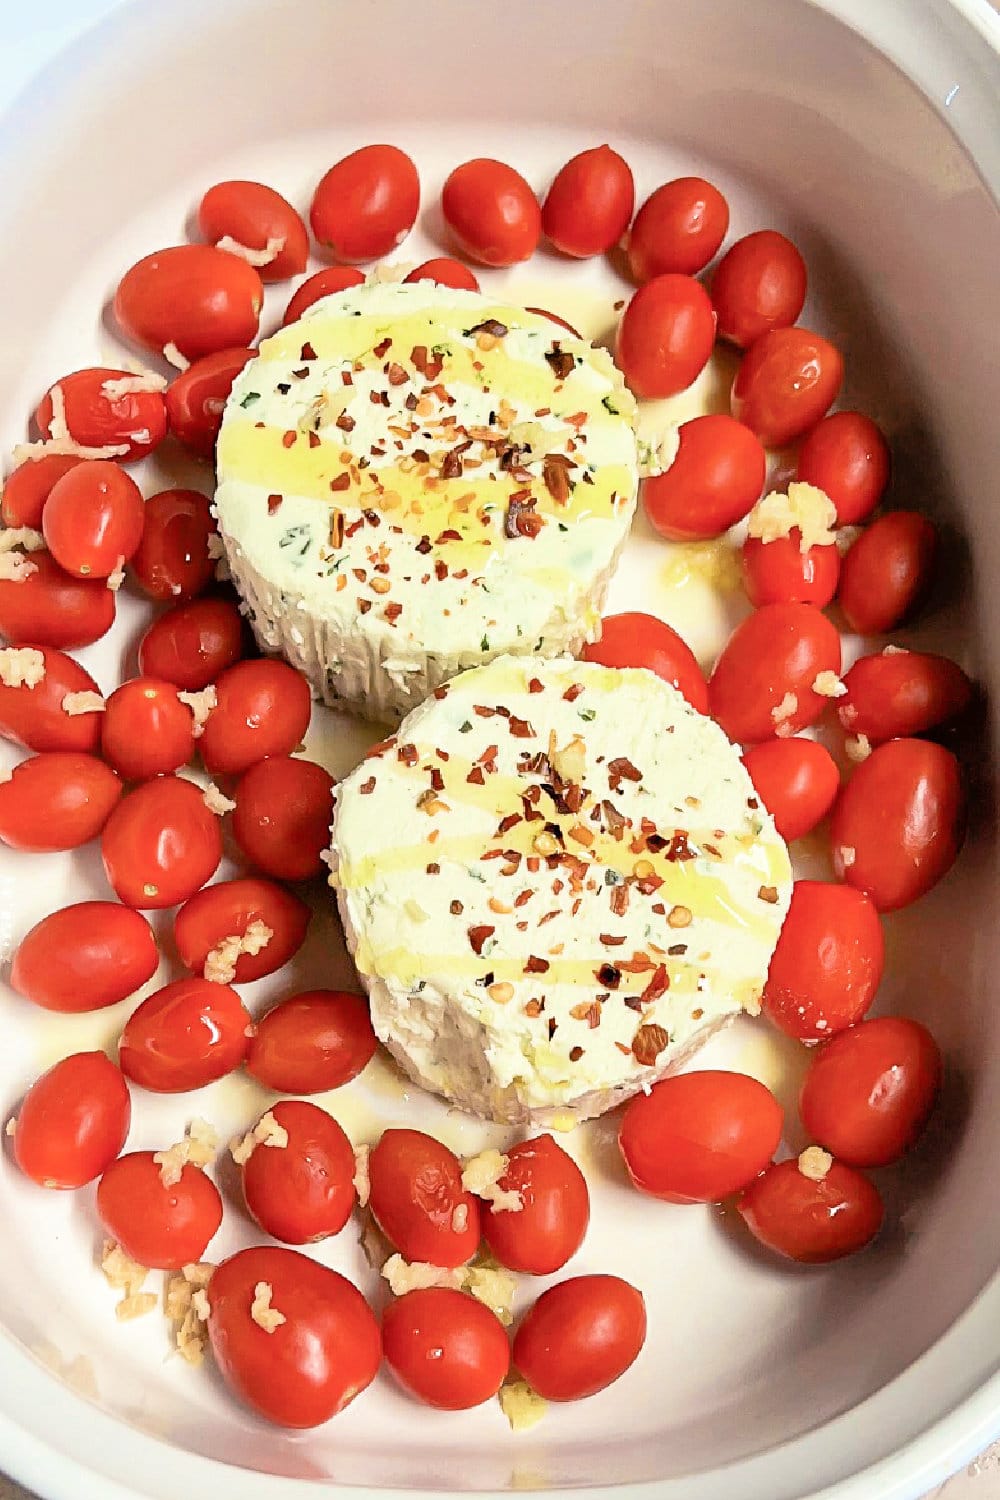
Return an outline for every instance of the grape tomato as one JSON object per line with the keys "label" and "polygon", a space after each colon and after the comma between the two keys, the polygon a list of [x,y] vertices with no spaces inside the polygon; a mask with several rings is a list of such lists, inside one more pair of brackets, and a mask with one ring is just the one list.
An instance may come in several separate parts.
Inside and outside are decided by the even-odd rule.
{"label": "grape tomato", "polygon": [[305,268],[309,252],[308,233],[304,222],[292,205],[273,188],[254,181],[228,180],[214,185],[202,196],[197,213],[199,230],[213,245],[227,240],[220,248],[234,250],[257,269],[263,282],[278,281],[301,273]]}

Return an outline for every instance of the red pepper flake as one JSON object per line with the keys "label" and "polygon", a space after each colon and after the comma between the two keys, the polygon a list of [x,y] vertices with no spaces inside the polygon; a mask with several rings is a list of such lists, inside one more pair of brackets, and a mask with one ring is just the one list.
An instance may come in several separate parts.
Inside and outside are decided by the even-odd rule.
{"label": "red pepper flake", "polygon": [[353,386],[353,376],[349,370],[341,370],[341,379],[344,386]]}
{"label": "red pepper flake", "polygon": [[534,694],[544,692],[544,687],[541,681],[536,676],[535,678],[530,679],[528,685],[529,693]]}
{"label": "red pepper flake", "polygon": [[389,624],[395,624],[401,615],[403,606],[397,602],[391,602],[385,606],[383,613]]}
{"label": "red pepper flake", "polygon": [[268,513],[272,515],[280,508],[283,502],[283,497],[281,494],[273,493],[268,496],[267,505]]}
{"label": "red pepper flake", "polygon": [[758,891],[758,898],[762,901],[768,904],[778,904],[779,895],[776,887],[762,885]]}
{"label": "red pepper flake", "polygon": [[509,831],[523,820],[522,816],[516,813],[512,813],[505,816],[498,826],[498,834],[502,835]]}
{"label": "red pepper flake", "polygon": [[409,378],[405,369],[399,364],[394,362],[389,364],[387,368],[386,373],[390,386],[398,386],[407,382]]}
{"label": "red pepper flake", "polygon": [[303,367],[292,371],[293,378],[300,380],[307,378],[310,372],[307,368]]}
{"label": "red pepper flake", "polygon": [[557,1028],[557,1019],[549,1017],[547,1025],[549,1041],[553,1039]]}
{"label": "red pepper flake", "polygon": [[513,716],[511,716],[508,722],[509,731],[512,737],[519,738],[535,738],[535,731],[530,722]]}
{"label": "red pepper flake", "polygon": [[293,430],[286,430],[283,435],[282,440],[283,448],[288,449],[294,445],[297,440],[297,433]]}
{"label": "red pepper flake", "polygon": [[438,581],[443,581],[448,575],[448,569],[447,564],[440,558],[436,560],[434,569],[435,575]]}
{"label": "red pepper flake", "polygon": [[474,766],[466,778],[467,783],[481,786],[485,784],[485,774],[482,768],[478,766]]}
{"label": "red pepper flake", "polygon": [[351,479],[350,475],[347,471],[343,471],[334,479],[330,481],[329,487],[332,492],[337,492],[344,491],[350,488],[351,483]]}
{"label": "red pepper flake", "polygon": [[308,433],[308,438],[309,448],[312,449],[318,448],[321,444],[321,440],[318,434],[311,429]]}
{"label": "red pepper flake", "polygon": [[534,890],[527,888],[518,894],[514,902],[514,906],[518,908],[522,907],[530,901],[534,894]]}
{"label": "red pepper flake", "polygon": [[625,935],[617,936],[605,933],[599,935],[599,942],[604,946],[616,947],[622,945],[626,940]]}
{"label": "red pepper flake", "polygon": [[600,984],[611,990],[617,989],[621,981],[621,972],[620,968],[610,963],[603,963],[596,972],[596,976]]}
{"label": "red pepper flake", "polygon": [[455,899],[450,902],[449,910],[451,914],[456,916],[461,914],[464,909],[463,903],[459,899]]}
{"label": "red pepper flake", "polygon": [[612,912],[617,916],[623,916],[627,911],[629,904],[629,891],[627,885],[621,883],[612,887],[610,902]]}
{"label": "red pepper flake", "polygon": [[631,1050],[637,1062],[644,1065],[654,1064],[659,1055],[669,1044],[669,1034],[663,1026],[646,1024],[640,1027],[634,1036]]}
{"label": "red pepper flake", "polygon": [[372,608],[372,601],[365,599],[359,599],[357,601],[359,612],[366,615]]}
{"label": "red pepper flake", "polygon": [[575,367],[575,357],[567,351],[563,351],[559,342],[554,342],[551,350],[545,354],[544,358],[550,366],[558,380],[563,381],[572,373]]}
{"label": "red pepper flake", "polygon": [[[434,689],[433,696],[438,701],[445,699],[448,695],[448,688],[444,684]],[[439,749],[435,752],[441,759],[446,760],[450,758],[448,753]]]}
{"label": "red pepper flake", "polygon": [[568,702],[574,702],[584,690],[584,685],[581,683],[574,683],[567,689],[563,695],[564,700]]}
{"label": "red pepper flake", "polygon": [[[545,526],[545,519],[536,512],[536,499],[523,500],[513,495],[509,500],[504,519],[504,533],[510,540],[522,536],[533,540]],[[530,491],[523,491],[522,494],[530,494]]]}
{"label": "red pepper flake", "polygon": [[682,862],[696,858],[696,852],[689,847],[688,834],[685,830],[677,830],[673,835],[663,857],[669,862]]}
{"label": "red pepper flake", "polygon": [[386,337],[377,345],[373,349],[373,354],[376,358],[381,359],[391,346],[392,342],[391,337]]}
{"label": "red pepper flake", "polygon": [[444,791],[444,782],[443,775],[437,767],[432,767],[430,771],[430,777],[431,785],[434,791],[439,792]]}
{"label": "red pepper flake", "polygon": [[461,533],[453,528],[450,528],[443,531],[437,538],[437,544],[441,544],[452,541],[456,542],[461,541]]}
{"label": "red pepper flake", "polygon": [[584,1054],[584,1050],[580,1045],[576,1045],[571,1048],[568,1055],[571,1062],[578,1062]]}
{"label": "red pepper flake", "polygon": [[524,967],[526,973],[546,973],[550,967],[548,960],[532,955],[530,955]]}
{"label": "red pepper flake", "polygon": [[420,539],[415,548],[416,552],[421,555],[426,555],[430,553],[432,549],[432,544],[429,536],[423,535]]}
{"label": "red pepper flake", "polygon": [[470,945],[477,956],[481,956],[484,943],[495,931],[495,926],[482,925],[469,928],[468,935]]}
{"label": "red pepper flake", "polygon": [[335,424],[337,428],[347,433],[353,431],[356,425],[355,420],[345,411],[338,416]]}
{"label": "red pepper flake", "polygon": [[642,993],[641,998],[645,1003],[650,1003],[656,1000],[669,989],[669,976],[665,966],[659,965]]}
{"label": "red pepper flake", "polygon": [[642,781],[642,773],[625,757],[618,757],[608,763],[608,775],[609,785],[614,792],[620,791],[624,779],[637,784]]}
{"label": "red pepper flake", "polygon": [[449,479],[461,477],[463,473],[463,454],[473,446],[472,440],[466,440],[457,445],[447,453],[442,463],[440,471],[442,478]]}
{"label": "red pepper flake", "polygon": [[561,455],[551,454],[546,456],[543,463],[543,481],[550,496],[556,504],[563,505],[568,501],[571,491],[568,469],[568,462]]}
{"label": "red pepper flake", "polygon": [[304,361],[312,361],[316,359],[317,355],[311,343],[307,342],[302,345],[300,352],[300,359]]}
{"label": "red pepper flake", "polygon": [[362,529],[364,522],[363,517],[359,517],[346,528],[345,535],[349,539],[354,537],[357,532]]}
{"label": "red pepper flake", "polygon": [[397,748],[397,757],[399,761],[411,767],[417,763],[419,759],[419,753],[415,745],[411,743],[407,743]]}
{"label": "red pepper flake", "polygon": [[366,796],[371,794],[375,790],[376,782],[374,775],[365,781],[359,788],[359,793]]}
{"label": "red pepper flake", "polygon": [[747,799],[747,804],[748,809],[755,810],[759,809],[760,804],[757,798],[751,797]]}
{"label": "red pepper flake", "polygon": [[435,876],[440,874],[440,864],[433,862],[426,865],[426,872],[428,875]]}
{"label": "red pepper flake", "polygon": [[538,999],[532,999],[527,1002],[523,1008],[524,1014],[532,1018],[538,1018],[542,1013],[543,1005]]}

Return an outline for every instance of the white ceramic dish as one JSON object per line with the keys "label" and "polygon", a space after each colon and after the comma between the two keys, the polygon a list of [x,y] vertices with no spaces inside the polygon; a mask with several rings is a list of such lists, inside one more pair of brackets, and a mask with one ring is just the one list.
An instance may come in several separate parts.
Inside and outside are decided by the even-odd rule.
{"label": "white ceramic dish", "polygon": [[[0,124],[1,443],[7,452],[50,379],[116,347],[98,313],[121,271],[142,253],[179,239],[200,190],[221,176],[261,176],[304,204],[319,173],[349,147],[382,137],[411,149],[422,171],[426,209],[405,257],[418,260],[435,244],[437,190],[450,164],[476,153],[511,157],[540,185],[570,152],[608,137],[634,162],[642,191],[681,170],[705,170],[730,196],[735,232],[767,224],[791,231],[807,255],[815,294],[807,315],[844,344],[854,398],[887,424],[897,453],[896,492],[954,525],[949,583],[919,638],[956,650],[998,694],[1000,540],[986,490],[1000,466],[994,281],[1000,248],[1000,70],[997,20],[983,1],[779,0],[749,9],[737,0],[624,0],[576,5],[509,0],[500,14],[452,0],[372,0],[360,7],[333,0],[146,0],[49,6],[44,24],[0,15],[11,36],[0,87],[23,90]],[[1000,1432],[998,1199],[990,1189],[1000,1130],[993,1104],[1000,1076],[992,798],[984,748],[973,839],[943,888],[888,924],[892,959],[882,1002],[931,1022],[949,1057],[949,1082],[936,1129],[909,1165],[885,1177],[891,1226],[875,1251],[831,1271],[798,1273],[754,1255],[727,1219],[709,1211],[660,1208],[627,1191],[616,1168],[612,1127],[596,1125],[571,1140],[595,1183],[595,1222],[575,1269],[621,1269],[647,1292],[653,1332],[641,1362],[618,1387],[515,1437],[492,1406],[456,1419],[411,1405],[385,1380],[328,1428],[298,1437],[265,1429],[233,1404],[213,1376],[167,1361],[166,1325],[157,1318],[121,1328],[92,1258],[96,1236],[90,1195],[41,1195],[0,1158],[0,1464],[50,1500],[272,1500],[359,1485],[360,1492],[596,1488],[673,1500],[913,1500]],[[737,606],[697,577],[671,574],[670,551],[638,530],[610,603],[662,612],[709,656]],[[0,989],[0,1106],[6,1115],[38,1069],[69,1049],[111,1041],[123,1017],[41,1018]],[[75,856],[0,857],[0,960],[44,911],[105,889],[94,851]],[[471,1150],[494,1133],[407,1089],[381,1064],[329,1103],[358,1141],[406,1117]],[[603,266],[558,264],[542,255],[509,284],[604,332],[623,288]],[[131,1144],[161,1145],[195,1112],[228,1129],[248,1119],[258,1099],[249,1085],[229,1081],[180,1102],[141,1100]],[[796,1056],[747,1025],[705,1054],[759,1074],[794,1101]],[[146,611],[123,601],[121,628],[82,657],[109,691],[130,653]],[[318,918],[294,979],[349,980],[332,917]],[[309,745],[338,772],[351,764],[371,733],[318,713]],[[370,1289],[374,1281],[349,1230],[321,1254]],[[116,13],[26,83],[47,48],[112,10]],[[145,477],[201,483],[207,472],[169,460]],[[237,1213],[213,1255],[250,1237]],[[709,378],[690,401],[715,400]]]}

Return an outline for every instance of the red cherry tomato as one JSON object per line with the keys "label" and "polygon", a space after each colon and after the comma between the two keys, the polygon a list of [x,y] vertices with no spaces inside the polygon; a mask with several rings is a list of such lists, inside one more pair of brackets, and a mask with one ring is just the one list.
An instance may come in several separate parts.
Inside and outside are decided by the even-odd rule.
{"label": "red cherry tomato", "polygon": [[801,312],[805,300],[807,281],[805,262],[797,249],[786,237],[775,231],[764,230],[752,233],[737,241],[724,255],[712,277],[711,296],[718,318],[718,336],[744,349],[769,330],[792,326]]}
{"label": "red cherry tomato", "polygon": [[287,1143],[281,1147],[258,1143],[242,1167],[242,1185],[248,1211],[266,1233],[287,1244],[312,1244],[340,1232],[350,1217],[356,1200],[354,1177],[356,1165],[353,1147],[340,1125],[326,1111],[305,1101],[280,1101],[268,1112],[287,1135]]}
{"label": "red cherry tomato", "polygon": [[326,267],[306,279],[295,292],[289,302],[282,321],[284,326],[298,320],[307,309],[326,296],[364,284],[365,277],[363,272],[353,266]]}
{"label": "red cherry tomato", "polygon": [[91,577],[105,579],[135,553],[142,538],[145,515],[143,498],[139,488],[117,463],[90,460],[77,466],[56,482],[46,502],[43,517],[43,530],[47,546],[58,564],[70,575],[80,578]]}
{"label": "red cherry tomato", "polygon": [[732,388],[732,415],[749,427],[768,448],[788,444],[815,425],[833,403],[843,378],[843,360],[838,350],[824,338],[800,327],[774,328],[757,338],[742,358]]}
{"label": "red cherry tomato", "polygon": [[239,1067],[247,1052],[252,1021],[235,991],[228,985],[195,978],[176,980],[153,993],[137,1007],[123,1029],[119,1045],[119,1064],[126,1077],[149,1090],[159,1093],[180,1093],[203,1087]]}
{"label": "red cherry tomato", "polygon": [[475,158],[454,169],[445,182],[442,193],[442,209],[448,227],[464,253],[477,262],[494,267],[508,266],[528,259],[537,246],[541,231],[541,211],[533,190],[521,174],[505,163],[489,158]]}
{"label": "red cherry tomato", "polygon": [[152,598],[165,601],[189,599],[205,590],[213,578],[215,564],[209,552],[209,538],[217,531],[208,498],[199,491],[184,489],[168,489],[153,495],[146,501],[144,530],[141,542],[131,560],[131,568],[143,591]]}
{"label": "red cherry tomato", "polygon": [[258,272],[237,256],[207,245],[186,245],[162,250],[143,258],[125,273],[115,293],[114,314],[124,333],[137,344],[160,353],[171,344],[189,362],[223,349],[249,345],[257,334],[264,289]]}
{"label": "red cherry tomato", "polygon": [[843,559],[837,599],[849,625],[860,634],[884,633],[892,629],[913,612],[922,600],[930,584],[938,546],[938,533],[933,523],[918,512],[900,511],[884,515],[872,523],[853,544]]}
{"label": "red cherry tomato", "polygon": [[173,684],[148,677],[139,677],[125,683],[108,698],[102,718],[102,753],[110,765],[126,780],[140,781],[175,770],[192,760],[195,747],[194,721],[191,709],[181,701]]}
{"label": "red cherry tomato", "polygon": [[757,608],[767,604],[802,602],[822,608],[831,602],[836,593],[840,574],[840,555],[834,543],[811,546],[802,551],[800,530],[794,527],[789,535],[765,541],[757,537],[748,537],[741,548],[741,565],[745,590],[752,605]]}
{"label": "red cherry tomato", "polygon": [[690,386],[704,368],[711,354],[715,336],[715,318],[707,293],[693,277],[669,273],[649,280],[633,295],[622,316],[617,335],[615,359],[631,390],[640,398],[669,397]]}
{"label": "red cherry tomato", "polygon": [[634,209],[635,193],[632,173],[626,161],[607,144],[577,154],[560,169],[548,191],[542,207],[542,230],[558,250],[575,257],[588,257],[605,253],[617,245],[629,226]]}
{"label": "red cherry tomato", "polygon": [[646,1315],[643,1294],[627,1282],[613,1275],[586,1275],[560,1282],[541,1295],[522,1320],[513,1342],[513,1362],[532,1387],[548,1401],[570,1401],[590,1396],[612,1384],[634,1363],[646,1338]]}
{"label": "red cherry tomato", "polygon": [[507,1165],[497,1184],[500,1189],[517,1195],[522,1205],[520,1209],[498,1208],[488,1201],[482,1206],[482,1230],[485,1241],[496,1259],[509,1269],[545,1276],[561,1268],[579,1250],[589,1222],[590,1210],[589,1194],[584,1176],[572,1158],[547,1133],[516,1144],[506,1152]]}
{"label": "red cherry tomato", "polygon": [[746,1189],[736,1207],[754,1237],[769,1248],[790,1259],[811,1264],[828,1262],[858,1252],[874,1239],[880,1229],[884,1211],[879,1193],[866,1177],[852,1167],[835,1161],[821,1182],[804,1175],[797,1160],[791,1159],[772,1165]]}
{"label": "red cherry tomato", "polygon": [[863,735],[871,742],[921,734],[963,713],[972,700],[972,683],[957,664],[945,657],[914,651],[891,650],[860,658],[843,677],[847,695],[837,700],[837,712],[842,726],[850,735]]}
{"label": "red cherry tomato", "polygon": [[148,629],[139,644],[138,657],[140,671],[145,675],[167,681],[188,692],[200,691],[240,659],[243,647],[244,628],[237,606],[227,599],[208,597],[177,605],[163,613]]}
{"label": "red cherry tomato", "polygon": [[383,1314],[382,1333],[386,1361],[402,1388],[424,1404],[443,1410],[467,1410],[495,1397],[509,1369],[510,1349],[506,1332],[492,1310],[464,1292],[444,1287],[430,1287],[413,1291],[390,1303]]}
{"label": "red cherry tomato", "polygon": [[[77,443],[88,448],[123,447],[128,450],[117,457],[124,463],[137,461],[152,452],[166,436],[167,422],[164,396],[161,390],[121,388],[139,386],[143,379],[121,369],[87,368],[64,377],[57,383],[62,399],[62,410],[68,435]],[[53,385],[42,399],[34,413],[37,425],[44,438],[52,437]]]}
{"label": "red cherry tomato", "polygon": [[76,848],[93,840],[101,831],[122,794],[122,784],[115,772],[94,756],[76,751],[54,751],[33,755],[15,766],[10,779],[0,783],[0,842],[23,852],[49,852]]}
{"label": "red cherry tomato", "polygon": [[280,1093],[309,1094],[324,1092],[344,1085],[360,1073],[374,1054],[377,1044],[365,998],[347,991],[321,990],[304,991],[275,1005],[258,1023],[246,1060],[247,1071],[266,1087]]}
{"label": "red cherry tomato", "polygon": [[7,478],[0,493],[0,519],[5,527],[16,528],[26,527],[40,531],[44,505],[56,481],[83,461],[74,455],[48,454],[36,459],[29,459],[18,466]]}
{"label": "red cherry tomato", "polygon": [[[210,1307],[209,1332],[215,1360],[227,1384],[244,1403],[273,1423],[290,1428],[308,1428],[320,1425],[343,1409],[374,1380],[381,1360],[381,1340],[377,1322],[361,1293],[344,1277],[300,1253],[280,1247],[256,1246],[239,1252],[216,1267],[207,1290]],[[269,1331],[254,1319],[252,1309],[263,1298],[283,1320]]]}
{"label": "red cherry tomato", "polygon": [[379,1226],[406,1259],[452,1268],[465,1264],[477,1250],[480,1239],[480,1214],[478,1200],[461,1186],[462,1166],[452,1152],[440,1142],[422,1132],[409,1129],[387,1129],[369,1155],[370,1208]]}
{"label": "red cherry tomato", "polygon": [[695,274],[703,269],[716,254],[729,227],[729,209],[725,198],[713,185],[700,177],[680,177],[657,188],[640,207],[629,237],[628,254],[631,273],[640,284],[667,273]]}
{"label": "red cherry tomato", "polygon": [[150,979],[158,967],[159,954],[152,928],[141,914],[111,901],[86,901],[59,910],[42,919],[24,936],[14,954],[10,978],[11,988],[46,1010],[68,1013],[90,1012],[112,1005],[132,994]]}
{"label": "red cherry tomato", "polygon": [[229,180],[216,184],[203,195],[198,210],[198,226],[205,238],[214,244],[226,238],[253,252],[271,253],[272,258],[261,263],[255,255],[253,262],[264,282],[278,281],[299,274],[305,269],[309,252],[308,233],[304,222],[292,205],[274,189],[254,181]]}
{"label": "red cherry tomato", "polygon": [[310,224],[317,241],[341,261],[367,261],[385,256],[398,247],[414,225],[419,207],[420,187],[416,166],[408,155],[393,145],[368,145],[348,155],[332,166],[317,185],[310,209]]}
{"label": "red cherry tomato", "polygon": [[43,677],[35,686],[11,686],[0,681],[0,736],[35,751],[68,751],[87,752],[96,750],[100,740],[100,713],[68,714],[62,706],[67,695],[91,691],[100,696],[98,685],[79,663],[59,650],[42,646],[37,648],[43,659]]}
{"label": "red cherry tomato", "polygon": [[209,885],[189,899],[178,911],[174,924],[174,937],[180,959],[192,972],[202,973],[214,951],[231,936],[243,938],[251,927],[264,925],[272,934],[256,953],[244,952],[236,959],[233,983],[249,983],[274,972],[290,959],[301,947],[312,914],[310,908],[296,896],[273,882],[255,878],[242,878]]}
{"label": "red cherry tomato", "polygon": [[647,668],[676,688],[694,708],[703,714],[708,712],[708,693],[706,680],[693,653],[681,636],[664,622],[653,616],[636,611],[603,617],[601,639],[584,647],[580,658],[614,668]]}
{"label": "red cherry tomato", "polygon": [[256,349],[242,348],[221,350],[197,360],[175,378],[166,392],[166,408],[171,431],[186,448],[200,457],[212,458],[225,404],[236,377],[257,353]]}
{"label": "red cherry tomato", "polygon": [[75,578],[65,572],[48,552],[40,551],[30,555],[31,574],[19,581],[0,580],[0,635],[12,645],[28,644],[68,649],[89,645],[106,635],[114,622],[116,610],[115,592],[102,580]]}
{"label": "red cherry tomato", "polygon": [[181,778],[170,775],[147,781],[126,794],[109,819],[102,835],[102,857],[107,878],[119,899],[127,906],[143,909],[158,909],[179,904],[199,890],[213,876],[223,853],[218,818],[207,806],[200,788]]}
{"label": "red cherry tomato", "polygon": [[836,508],[838,525],[855,524],[865,520],[877,505],[888,483],[890,472],[890,454],[884,435],[871,419],[855,411],[839,411],[824,418],[806,437],[798,454],[797,479],[814,485],[826,493]]}
{"label": "red cherry tomato", "polygon": [[788,737],[817,720],[829,700],[812,689],[819,674],[829,671],[839,675],[841,663],[840,639],[835,627],[812,604],[768,604],[744,620],[730,636],[709,679],[709,700],[711,712],[731,739],[752,745],[775,736]]}
{"label": "red cherry tomato", "polygon": [[771,960],[763,995],[763,1011],[780,1030],[803,1041],[821,1040],[859,1021],[872,1005],[884,967],[884,940],[878,913],[872,902],[860,891],[823,881],[801,880],[794,884],[791,904]]}
{"label": "red cherry tomato", "polygon": [[293,668],[277,660],[253,660],[239,663],[222,673],[216,683],[217,704],[209,715],[199,745],[205,766],[212,773],[240,774],[267,756],[289,754],[301,741],[308,726],[311,714],[311,699],[307,681]]}
{"label": "red cherry tomato", "polygon": [[13,1140],[14,1157],[21,1170],[41,1186],[72,1191],[99,1177],[123,1149],[130,1125],[131,1105],[128,1087],[119,1069],[99,1051],[68,1055],[37,1079],[28,1091],[18,1112]]}
{"label": "red cherry tomato", "polygon": [[771,815],[779,835],[789,843],[810,833],[829,813],[841,785],[839,771],[829,751],[815,741],[794,737],[767,741],[748,750],[741,759],[764,806]]}
{"label": "red cherry tomato", "polygon": [[470,268],[450,257],[436,257],[428,260],[419,265],[404,278],[404,283],[412,284],[425,280],[429,280],[438,285],[478,292],[480,288],[479,282]]}
{"label": "red cherry tomato", "polygon": [[643,503],[652,526],[661,534],[676,542],[714,538],[745,517],[759,498],[764,485],[767,460],[762,444],[746,427],[724,414],[711,414],[694,418],[680,425],[678,450],[670,466],[662,473],[648,477],[642,484]]}
{"label": "red cherry tomato", "polygon": [[619,1131],[619,1146],[632,1182],[639,1190],[673,1203],[716,1202],[743,1188],[769,1163],[781,1139],[784,1118],[780,1104],[763,1084],[745,1074],[721,1071],[698,1071],[670,1076],[655,1084],[648,1095],[640,1092],[627,1105]]}
{"label": "red cherry tomato", "polygon": [[947,873],[956,858],[964,835],[964,803],[959,765],[954,755],[934,743],[913,739],[896,739],[876,748],[857,769],[841,793],[832,815],[831,836],[834,867],[838,877],[857,889],[866,892],[879,911],[893,911],[919,899]]}
{"label": "red cherry tomato", "polygon": [[129,1152],[107,1166],[97,1188],[97,1212],[108,1235],[120,1245],[126,1256],[151,1269],[178,1270],[183,1266],[201,1261],[223,1218],[223,1204],[217,1188],[200,1169],[185,1163],[179,1181],[168,1186],[152,1151]]}
{"label": "red cherry tomato", "polygon": [[280,879],[298,881],[315,877],[323,871],[321,856],[329,844],[333,782],[326,770],[315,762],[277,754],[255,764],[244,773],[235,790],[236,807],[232,821],[232,832],[244,855],[264,873]]}

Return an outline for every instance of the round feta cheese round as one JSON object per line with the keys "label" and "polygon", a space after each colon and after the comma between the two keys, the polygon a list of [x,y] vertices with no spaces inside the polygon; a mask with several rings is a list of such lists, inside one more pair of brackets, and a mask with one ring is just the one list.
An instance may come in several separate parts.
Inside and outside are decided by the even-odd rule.
{"label": "round feta cheese round", "polygon": [[326,298],[261,345],[259,356],[238,376],[226,405],[217,450],[216,514],[230,569],[262,648],[279,651],[306,675],[319,698],[376,719],[397,720],[454,673],[505,653],[549,655],[577,651],[596,634],[605,591],[634,512],[638,480],[633,401],[606,351],[568,335],[546,318],[480,295],[425,283],[368,285]]}
{"label": "round feta cheese round", "polygon": [[687,1062],[700,1044],[742,1010],[755,1012],[792,892],[789,855],[729,739],[670,686],[646,670],[614,670],[587,663],[506,657],[457,677],[419,708],[337,790],[330,873],[350,948],[369,995],[376,1033],[413,1078],[466,1109],[497,1120],[565,1124],[597,1114]]}

